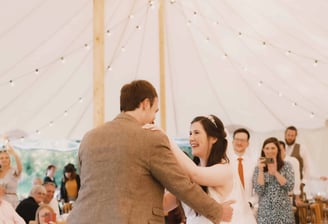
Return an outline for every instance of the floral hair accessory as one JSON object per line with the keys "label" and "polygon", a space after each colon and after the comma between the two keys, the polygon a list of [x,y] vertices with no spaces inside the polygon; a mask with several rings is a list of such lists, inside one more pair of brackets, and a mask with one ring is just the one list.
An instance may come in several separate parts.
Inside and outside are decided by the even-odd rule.
{"label": "floral hair accessory", "polygon": [[218,128],[214,118],[212,115],[210,115],[206,117],[208,118],[206,119],[210,120],[211,123],[217,128]]}

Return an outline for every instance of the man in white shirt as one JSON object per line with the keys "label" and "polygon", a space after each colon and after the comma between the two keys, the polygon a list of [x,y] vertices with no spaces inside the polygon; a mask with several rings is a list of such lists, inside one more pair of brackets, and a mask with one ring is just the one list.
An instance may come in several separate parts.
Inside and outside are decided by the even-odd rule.
{"label": "man in white shirt", "polygon": [[280,144],[281,156],[284,161],[289,162],[292,166],[294,171],[294,175],[295,181],[293,192],[292,192],[295,197],[295,202],[297,206],[300,202],[300,197],[301,193],[300,188],[301,183],[299,167],[299,163],[297,159],[286,154],[286,149],[285,144],[283,141],[279,141]]}
{"label": "man in white shirt", "polygon": [[0,223],[11,224],[25,224],[25,222],[23,218],[19,216],[11,204],[3,199],[3,195],[5,194],[5,188],[4,186],[0,184]]}
{"label": "man in white shirt", "polygon": [[[321,180],[326,181],[328,178],[325,176],[320,176],[319,172],[315,164],[311,161],[309,153],[307,149],[302,145],[302,146],[298,143],[296,143],[297,131],[296,127],[292,126],[286,127],[285,133],[286,153],[286,157],[296,158],[299,163],[299,168],[297,173],[293,165],[295,175],[299,174],[300,178],[299,185],[295,178],[294,197],[294,203],[297,207],[304,204],[302,194],[303,196],[303,192],[310,191],[311,193],[311,181],[316,180]],[[299,223],[299,219],[297,215],[295,215],[295,219],[296,223]],[[304,185],[306,184],[308,189],[306,191]],[[300,191],[295,190],[297,186]]]}
{"label": "man in white shirt", "polygon": [[56,217],[59,217],[60,215],[59,207],[58,202],[54,196],[54,195],[56,188],[55,184],[52,182],[46,182],[42,185],[45,187],[46,191],[46,195],[44,199],[43,203],[49,205],[53,209],[56,214]]}
{"label": "man in white shirt", "polygon": [[[247,129],[243,128],[239,128],[234,131],[232,144],[233,146],[233,152],[230,152],[228,155],[231,164],[235,171],[236,175],[240,176],[241,182],[243,186],[246,199],[249,203],[252,209],[256,208],[258,200],[257,195],[254,193],[252,185],[252,179],[254,170],[257,164],[257,159],[251,157],[250,153],[246,153],[249,143],[250,135]],[[242,179],[241,174],[243,177]],[[242,174],[239,173],[242,172]],[[256,212],[256,210],[253,211]]]}

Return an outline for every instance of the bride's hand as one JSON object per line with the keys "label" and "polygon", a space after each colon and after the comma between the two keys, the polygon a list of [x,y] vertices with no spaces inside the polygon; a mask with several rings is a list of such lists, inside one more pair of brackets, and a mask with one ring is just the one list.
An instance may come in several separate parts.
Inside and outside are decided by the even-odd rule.
{"label": "bride's hand", "polygon": [[165,131],[161,128],[153,124],[145,124],[142,128],[156,131],[160,131],[165,134]]}

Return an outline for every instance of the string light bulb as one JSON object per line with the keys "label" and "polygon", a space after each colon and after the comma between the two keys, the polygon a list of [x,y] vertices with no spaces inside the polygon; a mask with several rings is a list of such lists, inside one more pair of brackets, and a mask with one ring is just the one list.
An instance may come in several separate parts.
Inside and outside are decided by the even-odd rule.
{"label": "string light bulb", "polygon": [[14,86],[14,81],[12,80],[9,81],[9,86],[12,87]]}
{"label": "string light bulb", "polygon": [[311,111],[310,116],[311,119],[315,117],[315,115],[313,111],[312,113]]}
{"label": "string light bulb", "polygon": [[291,50],[287,50],[286,53],[287,57],[288,56],[291,54]]}
{"label": "string light bulb", "polygon": [[60,61],[63,63],[65,63],[65,59],[63,55],[61,58],[60,56]]}
{"label": "string light bulb", "polygon": [[65,110],[64,112],[64,116],[67,117],[68,115],[68,110]]}
{"label": "string light bulb", "polygon": [[39,69],[37,69],[39,68],[35,69],[35,74],[38,74],[39,73]]}
{"label": "string light bulb", "polygon": [[313,65],[314,66],[316,67],[318,65],[318,61],[319,60],[315,59]]}
{"label": "string light bulb", "polygon": [[153,0],[149,0],[149,2],[148,2],[150,7],[152,7],[154,5],[154,1]]}

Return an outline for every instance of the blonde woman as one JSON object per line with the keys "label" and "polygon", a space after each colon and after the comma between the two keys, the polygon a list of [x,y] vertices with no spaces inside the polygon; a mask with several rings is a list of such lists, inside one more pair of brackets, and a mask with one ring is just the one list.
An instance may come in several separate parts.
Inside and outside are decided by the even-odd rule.
{"label": "blonde woman", "polygon": [[[17,154],[11,145],[7,143],[4,149],[0,150],[0,184],[2,184],[5,188],[5,194],[3,198],[3,199],[7,201],[8,201],[15,209],[18,204],[17,189],[18,183],[22,170],[22,164],[19,155]],[[12,167],[11,164],[11,156],[15,159],[16,165],[16,167]]]}
{"label": "blonde woman", "polygon": [[56,215],[54,211],[49,205],[43,204],[41,205],[40,205],[36,212],[35,220],[35,224],[55,224],[56,222]]}

